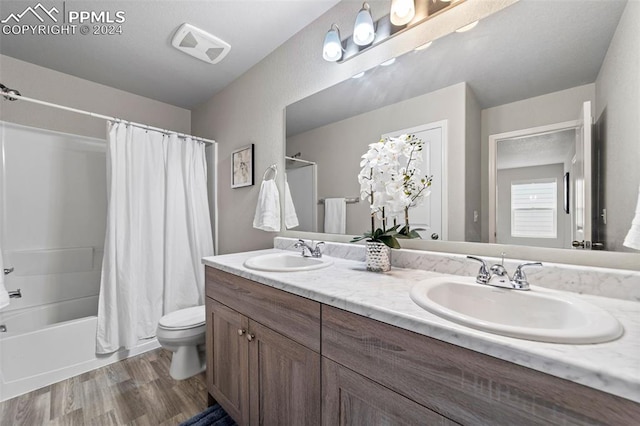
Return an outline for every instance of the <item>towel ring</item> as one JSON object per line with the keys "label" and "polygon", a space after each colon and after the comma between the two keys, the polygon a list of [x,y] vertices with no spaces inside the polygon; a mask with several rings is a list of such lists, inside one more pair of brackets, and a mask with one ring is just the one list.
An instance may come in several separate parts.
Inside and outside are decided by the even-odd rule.
{"label": "towel ring", "polygon": [[274,173],[272,179],[274,181],[277,176],[277,166],[276,164],[272,164],[266,169],[263,175],[263,181],[266,180],[266,179],[268,172],[272,170]]}

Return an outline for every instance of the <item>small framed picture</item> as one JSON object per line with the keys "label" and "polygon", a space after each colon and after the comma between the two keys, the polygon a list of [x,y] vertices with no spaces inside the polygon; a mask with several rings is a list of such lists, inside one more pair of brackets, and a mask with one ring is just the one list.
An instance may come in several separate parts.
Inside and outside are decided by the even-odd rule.
{"label": "small framed picture", "polygon": [[254,185],[254,144],[250,144],[232,152],[231,157],[231,188],[236,188]]}

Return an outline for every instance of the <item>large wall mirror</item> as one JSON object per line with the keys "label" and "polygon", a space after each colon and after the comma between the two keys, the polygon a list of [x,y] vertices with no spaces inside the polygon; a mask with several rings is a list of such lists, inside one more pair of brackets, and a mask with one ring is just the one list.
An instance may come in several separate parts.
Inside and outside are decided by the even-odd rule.
{"label": "large wall mirror", "polygon": [[[360,234],[369,227],[369,203],[359,200],[358,174],[361,155],[383,136],[415,132],[427,143],[429,170],[434,176],[430,205],[422,212],[416,212],[414,222],[435,226],[422,238],[440,240],[507,244],[537,247],[633,251],[621,245],[634,217],[640,182],[640,64],[640,3],[636,1],[551,1],[521,0],[485,19],[469,32],[453,33],[399,57],[392,64],[382,65],[286,107],[286,174],[300,225],[292,230],[323,233]],[[344,199],[346,214],[335,214],[335,199]]]}

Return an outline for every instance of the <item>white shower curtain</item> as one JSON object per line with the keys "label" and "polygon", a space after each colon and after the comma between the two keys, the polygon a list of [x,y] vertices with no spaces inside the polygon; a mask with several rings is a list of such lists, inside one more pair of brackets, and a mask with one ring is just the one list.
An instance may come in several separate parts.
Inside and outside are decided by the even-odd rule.
{"label": "white shower curtain", "polygon": [[204,304],[204,269],[201,263],[201,257],[213,255],[212,235],[208,209],[205,146],[188,138],[181,138],[120,123],[108,123],[107,151],[108,213],[98,312],[96,353],[111,353],[123,347],[127,349],[134,347],[139,340],[155,336],[158,321],[162,315],[182,308]]}

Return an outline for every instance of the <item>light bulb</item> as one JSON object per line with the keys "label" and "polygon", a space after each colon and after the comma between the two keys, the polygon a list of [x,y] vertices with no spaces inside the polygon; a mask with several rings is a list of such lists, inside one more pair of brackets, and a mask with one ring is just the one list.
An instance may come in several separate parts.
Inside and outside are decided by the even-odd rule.
{"label": "light bulb", "polygon": [[353,40],[356,45],[364,46],[372,43],[375,37],[375,31],[369,5],[365,2],[357,15],[354,26],[353,36]]}
{"label": "light bulb", "polygon": [[424,50],[428,48],[432,45],[433,42],[431,41],[429,42],[428,42],[419,46],[414,49],[415,51],[419,51]]}
{"label": "light bulb", "polygon": [[476,27],[479,22],[480,21],[475,21],[471,23],[456,30],[454,31],[460,33],[468,31]]}
{"label": "light bulb", "polygon": [[395,56],[394,58],[388,59],[390,60],[385,61],[380,64],[382,66],[388,66],[394,64],[396,60]]}
{"label": "light bulb", "polygon": [[335,62],[342,58],[342,44],[340,38],[339,28],[333,23],[331,27],[327,33],[324,40],[323,49],[323,57],[326,61]]}
{"label": "light bulb", "polygon": [[365,74],[364,70],[363,72],[358,73],[352,76],[351,78],[356,79],[363,77]]}
{"label": "light bulb", "polygon": [[390,20],[393,25],[399,26],[407,24],[414,18],[415,14],[415,5],[414,0],[392,0],[390,12]]}

